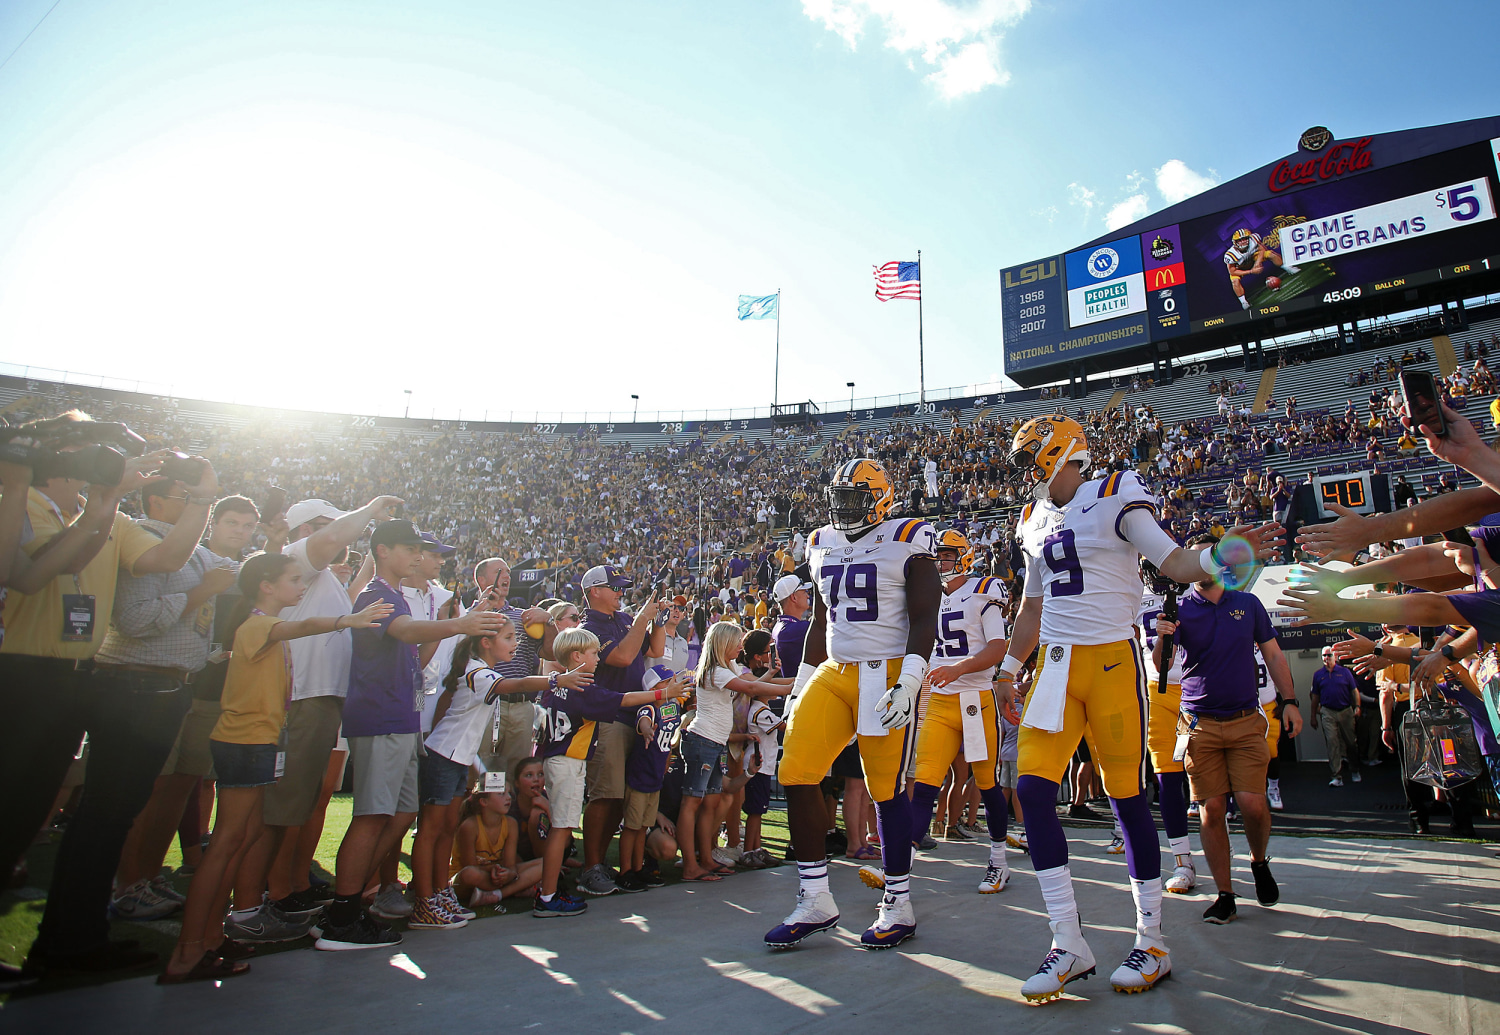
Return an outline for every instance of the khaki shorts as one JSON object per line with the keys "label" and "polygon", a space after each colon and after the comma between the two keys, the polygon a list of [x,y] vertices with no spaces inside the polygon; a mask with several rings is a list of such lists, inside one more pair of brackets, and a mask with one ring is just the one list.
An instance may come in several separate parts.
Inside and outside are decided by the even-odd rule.
{"label": "khaki shorts", "polygon": [[1266,715],[1257,708],[1252,714],[1225,721],[1183,713],[1179,716],[1178,733],[1189,735],[1185,765],[1193,800],[1203,802],[1232,792],[1265,794],[1267,773],[1270,756],[1266,738]]}
{"label": "khaki shorts", "polygon": [[625,794],[624,818],[623,824],[626,829],[637,830],[648,829],[655,825],[659,807],[660,792],[643,792],[627,787]]}
{"label": "khaki shorts", "polygon": [[330,755],[338,739],[342,718],[343,699],[335,696],[321,696],[292,701],[287,711],[287,748],[284,774],[277,783],[266,788],[263,807],[263,823],[275,826],[301,826],[309,819],[316,804],[325,778]]}
{"label": "khaki shorts", "polygon": [[589,800],[624,799],[626,789],[624,773],[634,733],[632,726],[617,722],[598,722],[593,758],[588,761],[586,792]]}
{"label": "khaki shorts", "polygon": [[496,706],[496,724],[497,733],[494,743],[494,753],[500,756],[501,762],[500,770],[506,773],[508,778],[514,766],[521,758],[528,757],[533,753],[535,707],[531,701],[517,702],[499,701]]}
{"label": "khaki shorts", "polygon": [[193,699],[183,721],[176,741],[164,765],[161,775],[181,774],[212,779],[214,774],[212,756],[209,749],[209,739],[222,710],[218,702]]}
{"label": "khaki shorts", "polygon": [[551,826],[554,830],[558,828],[576,829],[581,826],[585,777],[585,764],[583,760],[558,755],[544,759],[544,771],[546,791],[551,808]]}

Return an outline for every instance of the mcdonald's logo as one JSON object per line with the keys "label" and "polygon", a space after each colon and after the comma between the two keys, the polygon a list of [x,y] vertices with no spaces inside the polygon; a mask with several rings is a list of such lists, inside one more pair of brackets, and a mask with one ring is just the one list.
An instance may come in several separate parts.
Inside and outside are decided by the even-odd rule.
{"label": "mcdonald's logo", "polygon": [[1185,282],[1185,268],[1182,262],[1146,272],[1148,290],[1154,290],[1178,286]]}

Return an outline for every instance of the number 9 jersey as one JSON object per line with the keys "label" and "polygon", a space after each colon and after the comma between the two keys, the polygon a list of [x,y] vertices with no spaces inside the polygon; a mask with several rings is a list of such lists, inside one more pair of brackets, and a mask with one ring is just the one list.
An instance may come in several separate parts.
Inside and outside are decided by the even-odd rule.
{"label": "number 9 jersey", "polygon": [[[1155,517],[1156,501],[1132,470],[1083,483],[1069,503],[1060,507],[1049,499],[1026,505],[1018,523],[1018,537],[1026,558],[1025,597],[1043,597],[1039,642],[1046,644],[1097,645],[1132,639],[1143,596],[1138,567],[1139,548],[1127,539],[1123,525],[1127,514],[1140,509]],[[1147,558],[1160,564],[1165,555]],[[1175,547],[1163,534],[1160,539]]]}
{"label": "number 9 jersey", "polygon": [[855,541],[830,525],[814,530],[808,544],[809,567],[827,611],[826,644],[828,656],[837,663],[849,663],[900,658],[906,654],[910,623],[907,605],[906,578],[908,561],[914,557],[935,558],[935,533],[930,523],[916,519],[892,519],[873,526]]}

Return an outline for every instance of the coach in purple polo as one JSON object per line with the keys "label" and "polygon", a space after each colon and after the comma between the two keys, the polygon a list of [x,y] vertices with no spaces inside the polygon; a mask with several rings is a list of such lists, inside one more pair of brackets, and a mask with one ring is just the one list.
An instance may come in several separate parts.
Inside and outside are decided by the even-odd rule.
{"label": "coach in purple polo", "polygon": [[[594,675],[594,686],[622,694],[640,691],[649,659],[664,656],[666,627],[653,623],[661,604],[653,594],[634,617],[620,608],[624,592],[635,584],[619,569],[611,565],[599,565],[589,569],[580,581],[586,604],[582,626],[600,639],[600,663]],[[590,895],[606,895],[621,889],[611,878],[605,863],[608,847],[623,817],[625,769],[634,732],[634,708],[618,721],[598,724],[594,752],[588,763],[586,790],[588,801],[583,817],[584,867],[578,879],[578,888]]]}
{"label": "coach in purple polo", "polygon": [[[1200,826],[1204,854],[1220,894],[1204,914],[1205,922],[1224,924],[1236,917],[1226,813],[1228,793],[1234,793],[1251,851],[1251,867],[1259,903],[1271,907],[1280,897],[1266,857],[1272,819],[1265,793],[1269,752],[1266,715],[1260,708],[1255,650],[1258,646],[1278,695],[1282,720],[1296,737],[1301,726],[1290,669],[1263,604],[1251,593],[1227,590],[1209,578],[1196,584],[1180,601],[1177,623],[1158,618],[1156,644],[1152,652],[1159,665],[1163,637],[1170,633],[1185,651],[1177,737],[1186,737],[1185,765],[1193,798],[1202,803]],[[1219,538],[1208,533],[1194,538],[1189,547],[1213,548]]]}

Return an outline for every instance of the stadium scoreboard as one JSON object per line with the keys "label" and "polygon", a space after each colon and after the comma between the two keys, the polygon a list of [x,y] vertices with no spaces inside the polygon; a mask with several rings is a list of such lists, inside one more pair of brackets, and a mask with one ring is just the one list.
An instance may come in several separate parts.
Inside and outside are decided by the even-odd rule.
{"label": "stadium scoreboard", "polygon": [[[1373,137],[1328,145],[1326,153],[1281,161],[1241,204],[1152,226],[1150,216],[1120,235],[1068,252],[1000,271],[1005,366],[1009,375],[1223,329],[1247,339],[1272,334],[1274,318],[1326,310],[1329,324],[1345,319],[1371,300],[1395,293],[1410,302],[1422,286],[1500,271],[1500,138],[1474,142],[1382,167],[1373,167]],[[1201,210],[1224,188],[1215,188],[1195,202]],[[1161,214],[1164,218],[1185,209],[1181,204]]]}
{"label": "stadium scoreboard", "polygon": [[1331,507],[1336,504],[1362,515],[1371,514],[1376,511],[1370,471],[1362,473],[1315,478],[1317,512],[1320,519],[1332,519],[1339,516]]}

